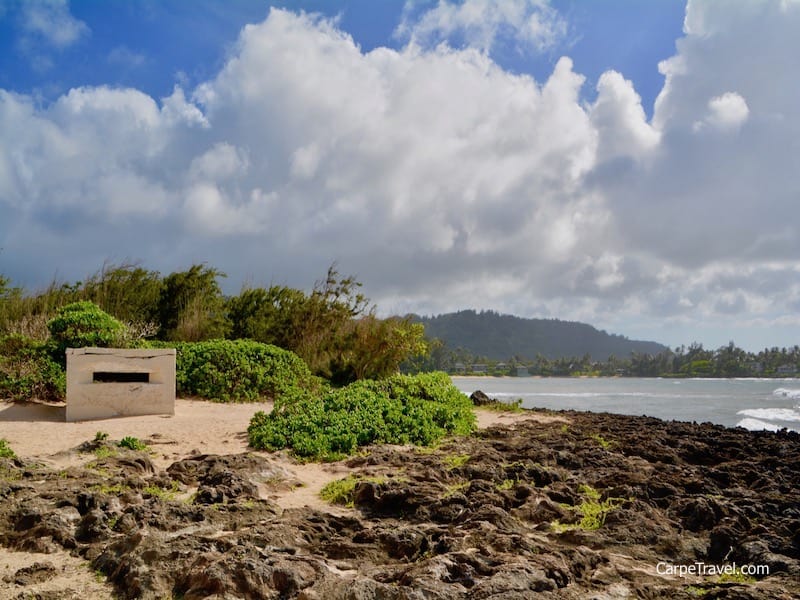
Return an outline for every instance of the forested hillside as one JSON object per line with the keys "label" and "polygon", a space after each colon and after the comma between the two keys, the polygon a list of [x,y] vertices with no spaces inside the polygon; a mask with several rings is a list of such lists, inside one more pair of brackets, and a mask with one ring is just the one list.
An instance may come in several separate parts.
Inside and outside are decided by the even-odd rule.
{"label": "forested hillside", "polygon": [[549,359],[590,355],[593,360],[606,361],[608,357],[627,358],[633,353],[655,355],[667,351],[667,347],[655,342],[631,340],[623,336],[610,334],[583,323],[563,321],[555,319],[528,319],[486,311],[463,310],[458,312],[429,317],[412,316],[413,319],[424,324],[427,337],[441,339],[450,350],[463,349],[473,355],[495,360],[507,360],[513,357],[518,357],[523,360],[531,360],[540,355]]}

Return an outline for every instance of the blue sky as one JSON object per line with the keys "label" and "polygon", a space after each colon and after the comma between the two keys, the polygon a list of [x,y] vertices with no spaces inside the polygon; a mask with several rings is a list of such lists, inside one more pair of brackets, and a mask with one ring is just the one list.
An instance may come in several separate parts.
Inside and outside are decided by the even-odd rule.
{"label": "blue sky", "polygon": [[[242,0],[168,0],[160,1],[146,0],[82,0],[68,4],[70,16],[87,27],[74,43],[62,48],[47,43],[43,36],[25,32],[21,3],[5,2],[5,15],[0,21],[0,87],[50,100],[74,87],[90,85],[132,86],[156,98],[169,95],[176,82],[192,87],[214,76],[229,55],[243,25],[265,19],[271,6],[320,14],[336,19],[341,29],[351,35],[365,52],[381,46],[399,49],[406,41],[395,34],[406,4],[405,0],[300,0],[281,2]],[[589,99],[594,95],[593,85],[605,70],[616,69],[635,81],[648,115],[664,81],[656,64],[672,54],[681,31],[685,6],[680,0],[607,0],[600,2],[565,0],[552,3],[568,22],[568,29],[555,46],[542,53],[527,51],[516,44],[498,45],[491,57],[508,70],[546,79],[559,57],[566,53],[574,60],[576,70],[588,77],[584,92]],[[419,1],[412,11],[418,14],[436,3]],[[38,37],[30,48],[25,39]]]}
{"label": "blue sky", "polygon": [[383,312],[437,313],[464,308],[488,308],[524,316],[581,320],[616,333],[677,345],[697,341],[714,348],[732,340],[751,349],[799,343],[800,331],[800,219],[796,219],[800,84],[795,76],[800,20],[799,0],[754,0],[750,2],[651,0],[505,0],[200,1],[0,0],[0,272],[33,291],[56,277],[71,281],[87,276],[105,261],[134,260],[165,273],[204,261],[227,272],[226,290],[234,294],[243,284],[312,286],[332,261],[361,280]]}

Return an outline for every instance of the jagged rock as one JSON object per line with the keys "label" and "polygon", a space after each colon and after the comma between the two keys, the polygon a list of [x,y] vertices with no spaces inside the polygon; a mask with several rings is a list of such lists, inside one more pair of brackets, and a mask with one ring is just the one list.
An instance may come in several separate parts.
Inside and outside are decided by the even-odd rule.
{"label": "jagged rock", "polygon": [[[653,419],[567,412],[568,432],[558,423],[523,422],[447,441],[430,454],[384,445],[349,460],[346,466],[367,476],[354,488],[354,507],[348,515],[341,510],[280,509],[258,496],[275,481],[292,482],[292,473],[265,454],[194,455],[157,474],[145,454],[129,452],[97,462],[102,471],[74,467],[59,475],[21,462],[8,465],[9,480],[0,480],[0,545],[44,553],[67,549],[106,575],[120,598],[232,598],[308,600],[425,600],[545,598],[687,598],[684,581],[655,576],[651,571],[659,561],[767,564],[772,572],[755,583],[703,581],[701,590],[705,598],[800,598],[800,510],[795,493],[800,487],[800,436],[732,430],[707,424],[667,423]],[[582,518],[606,502],[603,518],[588,526]],[[603,449],[593,439],[598,433],[615,444]],[[448,465],[447,456],[468,456],[464,464]]]}
{"label": "jagged rock", "polygon": [[44,582],[56,576],[57,572],[56,567],[50,562],[35,562],[31,565],[20,569],[15,572],[13,576],[6,576],[2,578],[5,583],[12,583],[19,586],[26,586]]}
{"label": "jagged rock", "polygon": [[475,406],[482,406],[496,403],[497,401],[491,398],[481,390],[477,390],[470,395],[470,399]]}

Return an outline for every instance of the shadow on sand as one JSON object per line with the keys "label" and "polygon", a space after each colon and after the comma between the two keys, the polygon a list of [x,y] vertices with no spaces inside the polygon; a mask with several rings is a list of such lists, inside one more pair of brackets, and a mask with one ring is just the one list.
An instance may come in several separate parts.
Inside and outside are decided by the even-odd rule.
{"label": "shadow on sand", "polygon": [[0,405],[0,422],[66,422],[66,405],[60,405],[30,402],[25,403],[10,403],[5,406]]}

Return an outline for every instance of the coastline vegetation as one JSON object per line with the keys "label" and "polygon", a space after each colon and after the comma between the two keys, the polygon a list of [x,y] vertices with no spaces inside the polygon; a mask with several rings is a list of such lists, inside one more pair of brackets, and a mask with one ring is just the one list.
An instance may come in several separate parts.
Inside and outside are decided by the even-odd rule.
{"label": "coastline vegetation", "polygon": [[445,373],[428,373],[414,376],[394,375],[382,380],[362,380],[341,388],[329,388],[321,393],[305,392],[283,395],[276,399],[273,410],[269,413],[259,412],[255,414],[248,429],[249,444],[256,449],[273,450],[289,449],[300,458],[318,460],[337,460],[354,453],[361,447],[376,443],[432,445],[448,434],[466,435],[475,429],[475,418],[470,400],[456,388]]}
{"label": "coastline vegetation", "polygon": [[15,452],[10,447],[7,440],[3,438],[0,438],[0,458],[15,458],[16,456]]}
{"label": "coastline vegetation", "polygon": [[[31,295],[0,276],[0,399],[62,401],[65,395],[65,349],[71,347],[175,347],[177,393],[222,402],[273,400],[272,413],[257,412],[248,429],[249,444],[256,449],[288,450],[301,459],[332,460],[347,456],[372,443],[434,445],[447,435],[470,433],[476,427],[471,401],[455,387],[443,370],[453,371],[457,360],[469,363],[478,359],[459,350],[450,352],[439,340],[426,340],[423,324],[406,318],[379,319],[354,277],[340,275],[333,264],[309,292],[281,286],[243,288],[237,296],[224,296],[218,281],[226,274],[203,264],[165,276],[134,265],[108,265],[76,284],[52,284],[45,290]],[[664,376],[738,376],[794,373],[800,364],[800,346],[789,350],[767,349],[754,356],[730,344],[711,353],[698,344],[653,356],[635,353],[625,361],[612,356],[602,363],[592,361],[588,354],[580,358],[548,359],[540,355],[526,365],[519,356],[502,365],[486,361],[485,373],[589,376],[604,375]],[[126,438],[119,444],[136,450],[147,448],[138,440]],[[497,410],[521,410],[518,402],[491,407]],[[607,450],[614,443],[597,436],[594,441]]]}
{"label": "coastline vegetation", "polygon": [[246,287],[237,296],[224,296],[218,282],[226,274],[202,264],[165,276],[132,264],[106,264],[98,272],[74,284],[54,282],[42,292],[28,293],[0,275],[0,399],[23,402],[33,398],[52,402],[65,399],[64,349],[68,347],[98,346],[105,347],[175,347],[177,351],[178,393],[222,401],[247,401],[320,388],[320,379],[337,386],[368,379],[381,379],[397,372],[404,360],[428,352],[423,326],[402,318],[379,319],[354,277],[340,275],[333,264],[309,292],[282,286]]}
{"label": "coastline vegetation", "polygon": [[462,349],[451,350],[441,345],[431,344],[435,349],[426,359],[412,363],[410,371],[442,370],[455,375],[484,376],[590,377],[651,377],[676,378],[797,377],[800,373],[800,346],[796,345],[790,348],[766,348],[758,352],[749,352],[731,343],[714,350],[704,348],[702,344],[694,343],[687,347],[681,346],[654,354],[633,352],[628,358],[611,356],[605,361],[594,360],[590,355],[549,358],[539,354],[531,359],[515,356],[502,361],[466,352]]}

